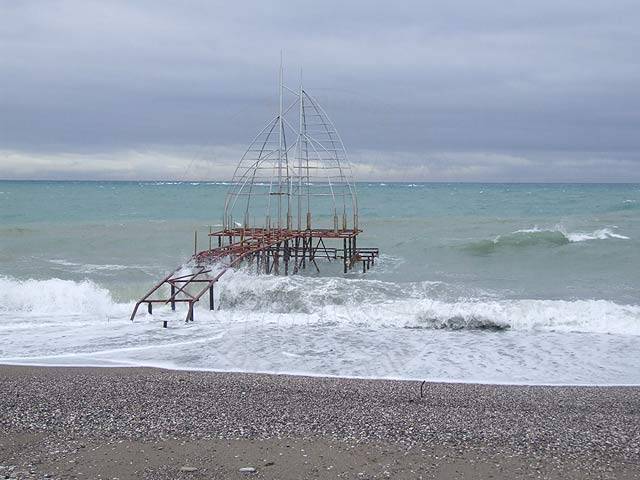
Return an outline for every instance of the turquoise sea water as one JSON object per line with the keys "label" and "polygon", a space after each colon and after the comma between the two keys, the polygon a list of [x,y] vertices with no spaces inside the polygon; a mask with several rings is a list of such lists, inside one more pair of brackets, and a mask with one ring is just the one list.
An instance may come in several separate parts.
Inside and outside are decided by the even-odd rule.
{"label": "turquoise sea water", "polygon": [[[378,246],[383,254],[378,265],[365,275],[325,265],[320,273],[288,278],[260,276],[241,270],[225,275],[219,290],[220,311],[198,311],[195,324],[183,324],[184,312],[161,311],[152,317],[144,314],[133,324],[126,320],[133,302],[164,274],[188,258],[193,250],[193,230],[198,230],[202,240],[210,226],[220,225],[227,184],[220,182],[1,182],[0,190],[0,361],[24,363],[148,364],[182,368],[287,372],[332,375],[535,383],[640,383],[640,184],[358,184],[361,228],[365,229],[358,246]],[[158,318],[169,318],[171,328],[164,331],[158,327]]]}

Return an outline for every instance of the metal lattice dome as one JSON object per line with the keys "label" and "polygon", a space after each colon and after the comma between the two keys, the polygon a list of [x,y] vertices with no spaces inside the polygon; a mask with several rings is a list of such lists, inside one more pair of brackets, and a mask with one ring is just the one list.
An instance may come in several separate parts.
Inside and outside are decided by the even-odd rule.
{"label": "metal lattice dome", "polygon": [[319,103],[301,87],[295,91],[283,85],[281,73],[279,89],[279,112],[260,132],[250,144],[235,170],[230,189],[226,196],[223,223],[224,229],[243,228],[256,228],[298,230],[325,229],[343,230],[358,228],[358,209],[356,192],[351,169],[343,143],[335,127]]}

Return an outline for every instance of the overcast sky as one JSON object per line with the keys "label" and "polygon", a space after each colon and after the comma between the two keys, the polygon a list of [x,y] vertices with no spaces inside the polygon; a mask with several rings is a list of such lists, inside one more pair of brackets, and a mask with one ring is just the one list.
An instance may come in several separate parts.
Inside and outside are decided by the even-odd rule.
{"label": "overcast sky", "polygon": [[80,179],[227,179],[246,145],[277,110],[277,78],[280,50],[285,52],[285,81],[296,86],[301,68],[306,89],[320,100],[340,131],[360,180],[485,181],[640,181],[640,1],[624,0],[486,0],[390,2],[353,1],[269,2],[157,1],[60,1],[0,0],[0,178]]}

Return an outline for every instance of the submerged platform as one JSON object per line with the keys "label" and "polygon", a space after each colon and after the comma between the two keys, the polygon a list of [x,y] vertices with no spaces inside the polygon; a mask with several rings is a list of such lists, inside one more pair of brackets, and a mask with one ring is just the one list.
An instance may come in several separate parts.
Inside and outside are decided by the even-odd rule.
{"label": "submerged platform", "polygon": [[[153,304],[168,305],[175,311],[177,303],[186,303],[188,307],[186,321],[193,321],[195,304],[208,293],[210,310],[214,309],[214,286],[229,268],[236,267],[245,262],[256,267],[256,273],[289,275],[313,266],[319,273],[318,261],[342,261],[344,274],[356,267],[361,268],[363,273],[373,266],[379,254],[378,248],[357,248],[357,236],[363,231],[356,229],[311,229],[305,230],[250,228],[239,228],[209,232],[209,249],[200,251],[195,249],[194,254],[187,263],[192,265],[190,273],[184,273],[184,266],[180,266],[155,285],[148,293],[137,302],[131,316],[133,321],[141,304],[147,304],[148,313],[153,313]],[[214,240],[217,246],[213,246]]]}

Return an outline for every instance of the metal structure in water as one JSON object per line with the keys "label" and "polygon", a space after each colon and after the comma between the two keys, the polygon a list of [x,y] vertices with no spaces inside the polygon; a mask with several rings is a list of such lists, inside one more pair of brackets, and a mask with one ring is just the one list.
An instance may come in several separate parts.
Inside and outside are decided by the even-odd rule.
{"label": "metal structure in water", "polygon": [[200,252],[197,248],[197,235],[189,273],[180,267],[160,281],[136,304],[131,316],[132,321],[140,306],[146,303],[148,312],[152,313],[154,304],[170,305],[174,311],[177,303],[186,303],[188,307],[186,321],[193,321],[195,304],[208,294],[209,308],[214,309],[214,285],[228,269],[244,263],[252,264],[257,273],[294,274],[311,267],[319,271],[318,260],[341,261],[344,274],[354,268],[361,268],[364,273],[373,265],[379,254],[378,248],[361,248],[357,246],[357,237],[362,232],[358,223],[358,202],[351,169],[343,143],[335,127],[319,103],[300,86],[293,90],[282,83],[282,66],[280,72],[278,113],[252,141],[237,166],[225,202],[221,230],[209,232],[209,248]]}

